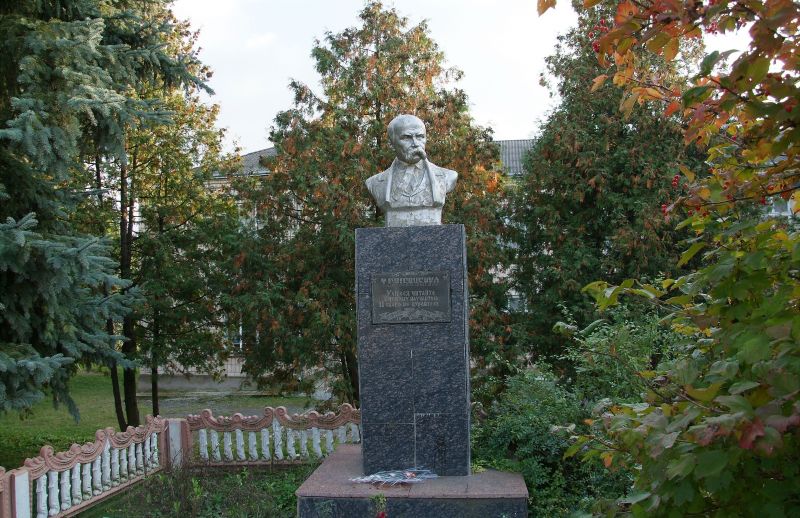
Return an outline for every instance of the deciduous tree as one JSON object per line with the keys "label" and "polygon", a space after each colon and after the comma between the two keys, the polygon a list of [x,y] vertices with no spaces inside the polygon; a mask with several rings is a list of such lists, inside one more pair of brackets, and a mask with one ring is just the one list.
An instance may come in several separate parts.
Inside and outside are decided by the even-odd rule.
{"label": "deciduous tree", "polygon": [[[621,280],[633,276],[655,277],[672,270],[679,255],[678,234],[659,208],[679,190],[675,177],[684,163],[697,170],[700,154],[684,147],[678,119],[661,117],[660,106],[650,103],[635,107],[626,117],[618,110],[624,95],[612,86],[592,82],[602,71],[592,47],[593,40],[608,32],[611,23],[603,13],[581,13],[577,26],[560,37],[554,54],[547,58],[547,81],[553,81],[559,104],[547,118],[525,162],[525,172],[514,190],[513,209],[516,249],[516,285],[527,301],[527,310],[517,326],[530,345],[530,354],[558,362],[563,356],[564,340],[553,331],[554,324],[564,317],[565,310],[582,326],[592,321],[595,313],[590,298],[581,292],[581,287],[598,278]],[[682,81],[679,67],[654,58],[648,66],[676,85]]]}
{"label": "deciduous tree", "polygon": [[465,93],[449,85],[462,74],[443,65],[443,56],[423,22],[413,27],[395,11],[372,1],[359,13],[360,25],[330,34],[311,51],[321,78],[322,94],[316,94],[309,86],[293,81],[295,106],[277,116],[271,135],[278,155],[266,163],[271,172],[264,181],[239,190],[245,194],[254,189],[248,201],[259,213],[253,224],[253,238],[240,254],[241,279],[237,289],[241,296],[241,317],[249,334],[245,340],[248,371],[265,379],[278,380],[293,388],[301,387],[311,369],[332,370],[340,381],[336,392],[351,400],[358,399],[354,292],[354,228],[381,225],[383,220],[364,185],[366,178],[387,168],[394,157],[386,137],[387,122],[400,113],[414,113],[427,124],[429,156],[435,163],[460,172],[456,191],[447,198],[444,221],[466,224],[471,297],[471,339],[475,362],[481,369],[494,361],[493,354],[511,354],[505,343],[505,287],[494,274],[505,265],[501,200],[504,182],[498,173],[497,150],[491,143],[491,131],[476,126],[470,118]]}
{"label": "deciduous tree", "polygon": [[[617,2],[614,26],[596,42],[599,63],[609,69],[603,74],[624,87],[628,107],[650,99],[662,103],[664,113],[682,117],[685,142],[708,146],[708,175],[685,172],[685,190],[664,209],[694,234],[677,264],[697,261],[687,274],[655,285],[630,280],[616,286],[600,281],[588,287],[602,308],[614,303],[624,293],[643,296],[670,310],[672,328],[686,337],[687,344],[676,360],[654,372],[640,373],[651,381],[646,398],[636,405],[609,407],[601,420],[612,440],[592,441],[598,437],[585,436],[575,445],[574,452],[590,443],[589,454],[601,456],[607,465],[636,465],[639,470],[634,493],[622,503],[635,515],[792,515],[800,512],[800,472],[797,467],[800,421],[800,315],[798,271],[800,264],[800,233],[791,215],[772,216],[766,210],[775,199],[798,201],[798,145],[800,138],[798,35],[800,12],[797,3],[786,0],[759,2],[714,0],[709,2]],[[691,85],[682,88],[666,85],[643,66],[649,52],[674,60],[683,40],[701,38],[703,33],[730,32],[738,29],[749,35],[749,46],[734,53],[711,52],[704,57]]]}

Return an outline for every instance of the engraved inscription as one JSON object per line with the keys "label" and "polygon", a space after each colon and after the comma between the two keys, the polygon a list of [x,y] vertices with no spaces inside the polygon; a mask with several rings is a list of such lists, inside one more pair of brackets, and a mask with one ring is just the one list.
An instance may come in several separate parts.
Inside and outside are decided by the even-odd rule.
{"label": "engraved inscription", "polygon": [[430,271],[428,272],[373,273],[371,280],[372,302],[372,324],[401,323],[451,322],[450,281],[449,271]]}

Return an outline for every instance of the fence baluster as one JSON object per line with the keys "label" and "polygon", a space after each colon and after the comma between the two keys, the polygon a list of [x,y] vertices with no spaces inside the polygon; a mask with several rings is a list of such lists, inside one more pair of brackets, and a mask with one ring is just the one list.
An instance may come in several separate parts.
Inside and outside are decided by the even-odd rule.
{"label": "fence baluster", "polygon": [[64,511],[68,509],[71,505],[71,492],[70,481],[71,471],[72,470],[68,469],[60,472],[60,492],[61,510]]}
{"label": "fence baluster", "polygon": [[58,477],[58,472],[50,470],[47,474],[48,481],[49,509],[49,516],[55,516],[59,511],[59,500]]}
{"label": "fence baluster", "polygon": [[300,446],[301,454],[302,458],[309,458],[308,445],[308,435],[307,430],[302,430],[299,434],[300,442]]}
{"label": "fence baluster", "polygon": [[248,448],[250,456],[250,460],[255,461],[259,460],[259,454],[257,450],[257,442],[256,433],[252,431],[248,431]]}
{"label": "fence baluster", "polygon": [[91,462],[82,464],[82,499],[85,500],[91,498],[92,494],[91,468],[94,463]]}
{"label": "fence baluster", "polygon": [[47,498],[48,500],[47,487],[47,475],[44,474],[36,480],[36,502],[37,518],[44,518],[48,515]]}
{"label": "fence baluster", "polygon": [[343,425],[338,428],[337,431],[338,436],[338,440],[340,444],[344,444],[347,442],[346,431],[346,427]]}
{"label": "fence baluster", "polygon": [[156,467],[160,467],[158,433],[154,432],[151,437],[152,437],[151,443],[152,457],[153,463]]}
{"label": "fence baluster", "polygon": [[93,495],[99,495],[102,491],[101,466],[101,458],[97,457],[92,463],[92,491]]}
{"label": "fence baluster", "polygon": [[295,442],[294,440],[295,434],[294,430],[290,428],[286,428],[286,440],[287,452],[290,459],[294,460],[297,456],[295,449]]}
{"label": "fence baluster", "polygon": [[236,429],[235,432],[236,443],[236,447],[237,455],[239,460],[246,460],[246,457],[244,449],[244,442],[243,433],[241,429]]}
{"label": "fence baluster", "polygon": [[266,460],[271,459],[271,454],[269,444],[269,430],[266,428],[262,428],[261,432],[262,458]]}
{"label": "fence baluster", "polygon": [[150,435],[144,438],[144,469],[145,473],[150,470],[153,466],[153,459],[149,456],[153,454],[150,450]]}
{"label": "fence baluster", "polygon": [[80,463],[76,463],[73,467],[71,471],[72,480],[71,487],[71,492],[72,504],[76,505],[82,502],[81,488],[81,479],[80,475],[81,465]]}
{"label": "fence baluster", "polygon": [[211,440],[212,456],[214,460],[218,462],[221,461],[221,457],[220,453],[218,432],[215,430],[211,430]]}
{"label": "fence baluster", "polygon": [[223,440],[225,460],[228,461],[233,461],[232,446],[231,436],[230,432],[225,431],[227,432],[223,432]]}
{"label": "fence baluster", "polygon": [[136,473],[140,475],[144,473],[143,450],[142,445],[143,444],[139,443],[135,445],[136,453]]}
{"label": "fence baluster", "polygon": [[320,430],[316,427],[312,427],[312,444],[313,450],[317,458],[323,457],[320,444]]}
{"label": "fence baluster", "polygon": [[111,456],[111,485],[115,486],[119,485],[120,481],[120,469],[119,448],[112,448],[110,452]]}
{"label": "fence baluster", "polygon": [[275,457],[279,460],[284,459],[283,448],[282,428],[277,419],[273,419],[273,437],[274,449]]}
{"label": "fence baluster", "polygon": [[103,490],[110,489],[111,485],[110,453],[110,439],[106,438],[106,441],[102,451],[101,458],[101,462],[102,486]]}
{"label": "fence baluster", "polygon": [[134,444],[130,444],[127,450],[128,464],[128,468],[129,478],[135,477],[136,473],[136,465],[135,446]]}
{"label": "fence baluster", "polygon": [[120,478],[122,482],[128,480],[128,462],[127,449],[123,448],[119,450],[118,454],[120,458]]}
{"label": "fence baluster", "polygon": [[332,430],[325,430],[326,450],[326,455],[330,455],[334,450],[334,438]]}
{"label": "fence baluster", "polygon": [[199,452],[200,456],[204,461],[208,461],[209,457],[207,449],[208,447],[207,430],[204,428],[200,429],[198,434],[199,438]]}
{"label": "fence baluster", "polygon": [[349,425],[351,432],[352,442],[355,443],[359,443],[360,441],[360,433],[358,425],[354,423],[350,423]]}

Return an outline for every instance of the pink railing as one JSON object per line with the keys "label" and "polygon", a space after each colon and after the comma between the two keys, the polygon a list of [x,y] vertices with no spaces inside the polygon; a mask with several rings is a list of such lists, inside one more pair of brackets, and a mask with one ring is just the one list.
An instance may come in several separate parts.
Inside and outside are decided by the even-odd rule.
{"label": "pink railing", "polygon": [[0,466],[0,517],[4,517],[8,514],[10,517],[10,496],[7,490],[8,484],[8,477],[4,468]]}
{"label": "pink railing", "polygon": [[289,414],[284,407],[266,407],[261,416],[246,416],[237,413],[229,417],[214,417],[212,411],[207,409],[183,419],[169,419],[147,416],[145,425],[121,433],[109,428],[96,431],[95,441],[81,445],[75,444],[67,451],[55,453],[51,446],[44,446],[38,457],[27,459],[21,468],[7,472],[0,466],[0,518],[37,518],[71,516],[159,470],[196,465],[226,465],[303,462],[313,457],[321,458],[333,452],[337,444],[360,442],[360,411],[345,403],[339,407],[339,411],[322,414],[312,411],[302,414]]}
{"label": "pink railing", "polygon": [[166,464],[166,447],[163,435],[167,428],[167,421],[161,418],[148,416],[145,425],[136,428],[130,427],[124,432],[115,432],[111,427],[96,432],[94,441],[81,445],[75,444],[67,451],[55,453],[51,446],[41,447],[40,456],[27,459],[22,467],[3,475],[4,487],[0,496],[6,505],[0,508],[0,515],[18,518],[34,516],[40,518],[51,516],[70,516],[142,479],[145,475],[161,470]]}

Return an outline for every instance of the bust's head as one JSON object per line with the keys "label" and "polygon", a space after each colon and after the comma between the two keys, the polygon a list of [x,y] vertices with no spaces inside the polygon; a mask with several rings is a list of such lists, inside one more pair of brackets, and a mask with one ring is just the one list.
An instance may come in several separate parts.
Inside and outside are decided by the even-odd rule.
{"label": "bust's head", "polygon": [[396,153],[397,158],[409,164],[414,164],[426,157],[425,149],[426,139],[426,130],[423,121],[415,116],[407,114],[403,114],[394,118],[389,124],[387,128],[389,141],[394,149]]}

